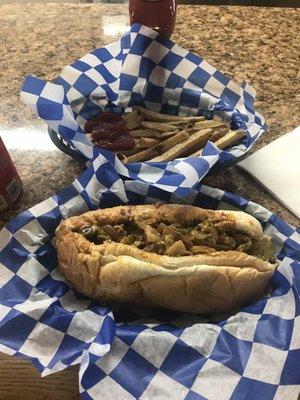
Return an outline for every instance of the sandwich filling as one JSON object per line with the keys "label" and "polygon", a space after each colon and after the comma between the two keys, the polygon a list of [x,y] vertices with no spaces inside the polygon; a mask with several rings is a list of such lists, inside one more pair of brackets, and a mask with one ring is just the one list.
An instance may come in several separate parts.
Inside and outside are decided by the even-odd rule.
{"label": "sandwich filling", "polygon": [[82,234],[86,239],[98,245],[113,242],[134,246],[141,250],[148,252],[175,257],[179,257],[197,254],[207,254],[219,251],[236,251],[253,255],[265,261],[275,262],[274,254],[274,250],[269,237],[264,235],[257,239],[252,238],[246,233],[237,230],[233,220],[216,217],[212,217],[204,220],[181,223],[172,223],[165,221],[148,221],[131,219],[122,223],[107,225],[90,225],[86,224],[79,229],[78,233]]}

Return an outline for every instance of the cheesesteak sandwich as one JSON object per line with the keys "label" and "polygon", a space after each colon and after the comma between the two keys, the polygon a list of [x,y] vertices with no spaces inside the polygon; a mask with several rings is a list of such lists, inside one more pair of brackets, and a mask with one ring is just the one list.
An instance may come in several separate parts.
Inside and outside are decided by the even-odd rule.
{"label": "cheesesteak sandwich", "polygon": [[157,204],[155,205],[121,206],[89,212],[62,221],[56,231],[56,244],[60,269],[75,288],[84,294],[100,301],[113,301],[167,308],[192,313],[224,312],[246,305],[257,299],[265,293],[275,268],[273,248],[269,237],[263,234],[260,224],[255,218],[243,212],[202,209],[194,206],[170,204]]}

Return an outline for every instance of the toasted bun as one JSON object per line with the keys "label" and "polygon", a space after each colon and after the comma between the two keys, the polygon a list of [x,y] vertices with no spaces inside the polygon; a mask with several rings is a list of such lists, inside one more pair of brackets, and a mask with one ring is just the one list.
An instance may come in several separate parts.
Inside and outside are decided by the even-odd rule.
{"label": "toasted bun", "polygon": [[118,224],[133,218],[151,222],[165,221],[182,223],[219,215],[227,216],[237,230],[257,239],[263,236],[262,230],[258,221],[246,213],[233,211],[207,210],[185,205],[145,205],[141,206],[122,206],[90,212],[62,221],[56,231],[56,243],[60,269],[75,288],[89,297],[102,301],[110,300],[166,308],[193,313],[225,312],[249,304],[264,294],[274,271],[275,265],[244,253],[236,251],[220,251],[208,254],[174,257],[147,252],[133,246],[114,242],[97,245],[89,241],[81,234],[75,231],[87,224]]}

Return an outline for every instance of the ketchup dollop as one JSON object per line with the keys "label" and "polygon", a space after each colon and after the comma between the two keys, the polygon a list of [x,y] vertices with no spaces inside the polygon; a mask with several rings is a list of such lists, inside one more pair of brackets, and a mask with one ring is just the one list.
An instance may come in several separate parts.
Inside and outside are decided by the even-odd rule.
{"label": "ketchup dollop", "polygon": [[94,145],[102,149],[105,149],[117,152],[122,151],[131,150],[134,146],[134,140],[130,137],[130,133],[122,116],[120,115],[109,112],[104,112],[92,118],[86,123],[84,128],[85,132],[91,134],[91,139]]}

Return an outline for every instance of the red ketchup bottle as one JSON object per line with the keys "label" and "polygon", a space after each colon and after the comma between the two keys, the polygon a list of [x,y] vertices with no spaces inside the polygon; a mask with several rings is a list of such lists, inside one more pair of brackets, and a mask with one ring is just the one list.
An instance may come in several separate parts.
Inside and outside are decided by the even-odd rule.
{"label": "red ketchup bottle", "polygon": [[12,206],[16,202],[19,197],[21,193],[21,181],[19,177],[15,167],[3,142],[0,136],[0,213],[6,210]]}
{"label": "red ketchup bottle", "polygon": [[176,0],[129,0],[129,6],[130,24],[139,23],[147,26],[157,31],[165,36],[169,38],[172,34],[174,29],[175,24],[176,12],[177,7]]}

